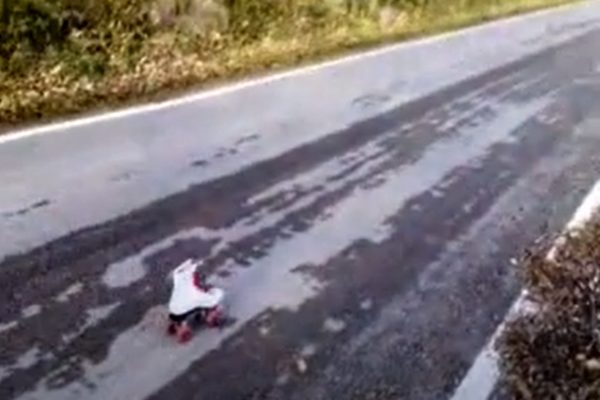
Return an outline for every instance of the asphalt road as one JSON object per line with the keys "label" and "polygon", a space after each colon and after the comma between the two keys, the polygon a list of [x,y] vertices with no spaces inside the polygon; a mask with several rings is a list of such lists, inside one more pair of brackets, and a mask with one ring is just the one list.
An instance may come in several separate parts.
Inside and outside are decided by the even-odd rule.
{"label": "asphalt road", "polygon": [[[520,291],[511,259],[542,235],[559,231],[600,173],[600,4],[590,3],[383,50],[336,63],[256,81],[162,105],[31,130],[0,138],[0,399],[444,399],[448,400]],[[200,332],[184,347],[165,336],[165,303],[168,296],[167,272],[190,256],[204,259],[205,273],[228,292],[228,306],[235,323],[222,330]]]}

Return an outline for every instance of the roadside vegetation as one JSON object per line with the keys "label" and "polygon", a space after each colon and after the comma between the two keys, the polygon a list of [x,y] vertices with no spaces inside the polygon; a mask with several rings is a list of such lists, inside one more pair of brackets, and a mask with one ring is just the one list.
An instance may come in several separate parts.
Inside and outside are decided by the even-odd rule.
{"label": "roadside vegetation", "polygon": [[529,10],[561,4],[573,0],[0,0],[0,127],[156,97],[218,81],[293,65],[353,49],[450,29]]}
{"label": "roadside vegetation", "polygon": [[530,312],[521,314],[509,324],[499,344],[504,378],[510,388],[513,399],[600,399],[600,216],[596,216],[587,226],[562,238],[555,259],[549,260],[545,249],[531,253],[526,259],[524,279],[533,306]]}

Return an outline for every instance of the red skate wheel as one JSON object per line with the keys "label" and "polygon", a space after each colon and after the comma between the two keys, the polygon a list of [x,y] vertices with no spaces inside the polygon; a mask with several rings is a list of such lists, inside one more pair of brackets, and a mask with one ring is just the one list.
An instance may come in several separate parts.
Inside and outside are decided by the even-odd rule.
{"label": "red skate wheel", "polygon": [[183,324],[178,328],[177,333],[177,339],[179,343],[185,343],[189,341],[192,337],[192,331],[187,324]]}
{"label": "red skate wheel", "polygon": [[221,311],[217,308],[216,309],[210,310],[207,314],[205,319],[208,326],[211,327],[218,327],[221,325],[222,321],[222,315]]}

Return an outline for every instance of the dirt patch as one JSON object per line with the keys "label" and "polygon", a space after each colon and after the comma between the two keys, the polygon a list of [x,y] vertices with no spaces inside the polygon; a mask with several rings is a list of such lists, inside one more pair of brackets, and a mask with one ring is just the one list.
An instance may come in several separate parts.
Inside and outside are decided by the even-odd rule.
{"label": "dirt patch", "polygon": [[535,312],[521,315],[509,323],[499,345],[503,377],[514,399],[596,399],[600,397],[600,245],[600,216],[596,215],[585,227],[570,233],[559,241],[559,248],[548,258],[548,248],[534,250],[525,258],[523,274],[525,286],[529,293],[529,299],[537,305]]}

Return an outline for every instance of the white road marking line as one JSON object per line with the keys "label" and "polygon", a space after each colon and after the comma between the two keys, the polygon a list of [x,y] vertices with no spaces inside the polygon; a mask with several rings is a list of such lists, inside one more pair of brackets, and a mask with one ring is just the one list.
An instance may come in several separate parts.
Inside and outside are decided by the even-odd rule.
{"label": "white road marking line", "polygon": [[[522,292],[507,314],[504,320],[498,327],[488,342],[478,355],[471,367],[452,396],[451,400],[484,400],[489,398],[500,376],[499,365],[499,355],[495,348],[495,344],[497,340],[503,332],[507,322],[516,316],[526,311],[526,293]],[[600,209],[600,180],[598,180],[577,209],[572,218],[566,226],[566,232],[571,231],[582,227],[586,222],[590,220],[596,210]],[[551,257],[555,252],[555,248],[552,248],[547,257]]]}
{"label": "white road marking line", "polygon": [[570,231],[578,229],[582,227],[590,220],[594,213],[600,206],[600,181],[598,181],[591,190],[576,211],[574,215],[567,225],[567,231]]}
{"label": "white road marking line", "polygon": [[228,85],[209,90],[205,90],[180,97],[160,102],[149,103],[95,115],[17,130],[0,135],[0,144],[46,133],[89,125],[99,122],[122,118],[129,116],[167,109],[199,101],[232,93],[237,91],[267,84],[293,77],[310,74],[318,71],[354,62],[358,60],[371,58],[402,49],[420,46],[441,41],[454,37],[458,37],[496,27],[510,24],[517,20],[524,20],[538,18],[547,14],[560,13],[566,9],[575,7],[578,3],[574,3],[505,18],[487,23],[409,41],[384,46],[371,50],[345,56],[339,58],[281,72],[262,77],[249,79]]}
{"label": "white road marking line", "polygon": [[486,345],[477,357],[466,375],[452,397],[452,400],[480,400],[487,399],[492,392],[500,376],[499,365],[499,355],[495,348],[495,343],[503,332],[507,321],[519,313],[525,299],[525,294],[521,293],[519,297],[511,307],[504,320],[498,327]]}

